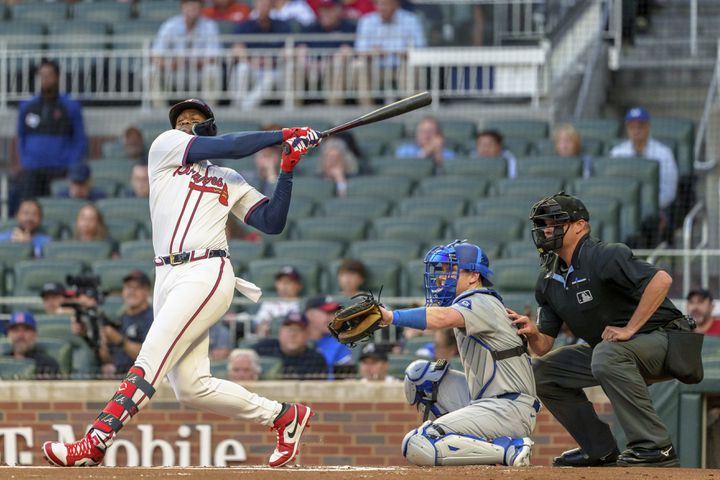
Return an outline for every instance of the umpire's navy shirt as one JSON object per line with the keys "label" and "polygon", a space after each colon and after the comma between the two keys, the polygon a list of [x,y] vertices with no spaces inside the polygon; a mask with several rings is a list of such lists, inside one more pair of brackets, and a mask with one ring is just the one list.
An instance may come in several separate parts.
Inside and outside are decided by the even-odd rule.
{"label": "umpire's navy shirt", "polygon": [[[543,273],[539,276],[535,293],[539,308],[539,332],[555,338],[564,322],[574,335],[584,340],[593,347],[602,341],[601,335],[607,326],[622,327],[626,326],[637,307],[645,288],[659,269],[648,263],[635,258],[630,248],[620,243],[607,244],[586,235],[578,244],[565,275],[559,273],[549,274]],[[656,330],[683,314],[667,297],[637,333],[645,333]]]}

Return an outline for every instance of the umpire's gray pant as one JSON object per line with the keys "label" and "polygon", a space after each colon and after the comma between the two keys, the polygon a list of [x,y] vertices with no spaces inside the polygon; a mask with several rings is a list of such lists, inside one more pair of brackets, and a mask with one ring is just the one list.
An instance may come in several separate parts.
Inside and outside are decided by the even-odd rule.
{"label": "umpire's gray pant", "polygon": [[592,457],[600,457],[610,452],[617,445],[609,427],[598,418],[591,403],[582,389],[600,384],[612,404],[615,414],[627,437],[628,447],[661,448],[672,444],[666,428],[655,411],[648,392],[647,384],[654,380],[666,378],[663,366],[668,346],[667,334],[662,331],[654,331],[646,334],[639,334],[625,342],[601,342],[594,349],[587,345],[573,345],[560,348],[533,360],[534,371],[538,394],[542,402],[578,443],[580,447]]}

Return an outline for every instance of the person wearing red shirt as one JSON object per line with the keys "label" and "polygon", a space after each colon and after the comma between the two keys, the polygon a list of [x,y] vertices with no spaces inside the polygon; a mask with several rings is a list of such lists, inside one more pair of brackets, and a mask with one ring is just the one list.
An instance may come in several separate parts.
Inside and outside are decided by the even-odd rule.
{"label": "person wearing red shirt", "polygon": [[687,298],[687,314],[695,320],[697,326],[695,331],[710,336],[720,336],[720,319],[712,316],[714,305],[713,297],[709,291],[705,289],[697,289],[689,292]]}
{"label": "person wearing red shirt", "polygon": [[238,3],[233,0],[213,0],[212,5],[205,7],[202,11],[202,15],[210,19],[217,21],[222,21],[241,22],[247,20],[249,17],[251,10],[249,6],[242,3]]}
{"label": "person wearing red shirt", "polygon": [[[376,9],[373,0],[342,0],[343,10],[343,18],[350,20],[356,20],[368,13],[374,12]],[[316,14],[319,14],[319,7],[323,0],[306,0],[310,7],[314,10]]]}

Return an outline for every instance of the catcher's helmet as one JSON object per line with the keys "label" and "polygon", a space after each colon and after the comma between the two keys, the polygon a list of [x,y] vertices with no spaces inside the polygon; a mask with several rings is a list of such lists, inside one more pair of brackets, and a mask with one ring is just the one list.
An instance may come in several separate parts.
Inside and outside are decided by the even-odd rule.
{"label": "catcher's helmet", "polygon": [[[565,234],[564,225],[581,220],[589,221],[589,213],[583,203],[578,199],[562,191],[554,195],[546,197],[539,201],[532,207],[529,219],[533,222],[532,234],[533,240],[540,254],[544,255],[556,251],[562,247]],[[545,232],[548,220],[552,222],[553,230],[552,235],[546,237]]]}
{"label": "catcher's helmet", "polygon": [[181,112],[188,109],[194,109],[199,111],[206,117],[205,121],[194,124],[192,130],[195,135],[202,136],[215,136],[217,133],[217,127],[215,123],[214,115],[209,105],[198,99],[192,98],[179,102],[172,106],[169,112],[169,117],[171,128],[176,128],[177,119]]}
{"label": "catcher's helmet", "polygon": [[426,255],[424,260],[425,266],[425,274],[424,279],[426,302],[426,306],[449,306],[457,295],[456,290],[460,270],[466,270],[479,273],[482,278],[483,286],[493,286],[489,278],[493,273],[489,266],[489,259],[481,248],[464,240],[457,240],[447,245],[433,247]]}

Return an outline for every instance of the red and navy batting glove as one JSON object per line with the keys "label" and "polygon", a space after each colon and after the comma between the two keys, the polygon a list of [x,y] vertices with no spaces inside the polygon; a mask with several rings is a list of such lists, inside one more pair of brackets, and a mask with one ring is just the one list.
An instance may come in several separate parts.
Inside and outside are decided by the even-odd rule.
{"label": "red and navy batting glove", "polygon": [[294,137],[285,141],[283,145],[283,152],[281,158],[281,168],[283,172],[291,173],[296,165],[298,164],[302,155],[308,152],[307,137]]}
{"label": "red and navy batting glove", "polygon": [[286,128],[282,129],[283,136],[283,140],[286,141],[292,138],[297,137],[305,137],[308,141],[308,147],[313,148],[319,145],[321,141],[320,136],[318,132],[308,127],[304,127],[300,128],[298,127],[296,128]]}

